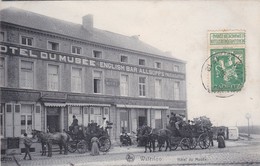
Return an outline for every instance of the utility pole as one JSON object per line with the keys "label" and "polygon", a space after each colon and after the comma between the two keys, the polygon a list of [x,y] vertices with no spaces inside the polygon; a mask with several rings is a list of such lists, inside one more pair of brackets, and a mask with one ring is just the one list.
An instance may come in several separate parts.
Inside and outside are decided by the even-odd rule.
{"label": "utility pole", "polygon": [[248,139],[249,141],[250,133],[249,130],[250,132],[249,125],[249,120],[251,117],[252,116],[248,113],[244,116],[247,118],[248,122]]}

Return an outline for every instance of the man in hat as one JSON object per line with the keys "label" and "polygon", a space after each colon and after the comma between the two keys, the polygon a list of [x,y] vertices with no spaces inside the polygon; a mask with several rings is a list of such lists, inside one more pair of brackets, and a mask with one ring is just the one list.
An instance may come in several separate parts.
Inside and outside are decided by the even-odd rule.
{"label": "man in hat", "polygon": [[73,117],[73,121],[70,127],[69,126],[69,130],[75,133],[76,131],[75,132],[75,127],[79,126],[78,125],[78,120],[74,114]]}
{"label": "man in hat", "polygon": [[176,113],[176,118],[177,122],[175,124],[176,129],[180,130],[178,129],[180,129],[179,125],[183,122],[183,117],[181,115],[177,114]]}

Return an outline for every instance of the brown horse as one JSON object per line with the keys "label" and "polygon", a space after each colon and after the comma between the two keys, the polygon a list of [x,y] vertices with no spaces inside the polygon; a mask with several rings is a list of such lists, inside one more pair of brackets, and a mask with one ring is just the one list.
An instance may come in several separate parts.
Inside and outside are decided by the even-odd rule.
{"label": "brown horse", "polygon": [[64,147],[64,154],[68,154],[68,144],[70,137],[68,134],[59,132],[52,134],[53,133],[48,133],[41,131],[37,130],[33,130],[32,133],[34,139],[36,135],[40,141],[41,141],[42,145],[46,143],[48,148],[48,157],[52,157],[52,144],[58,144],[60,148],[60,154],[62,154],[62,147]]}

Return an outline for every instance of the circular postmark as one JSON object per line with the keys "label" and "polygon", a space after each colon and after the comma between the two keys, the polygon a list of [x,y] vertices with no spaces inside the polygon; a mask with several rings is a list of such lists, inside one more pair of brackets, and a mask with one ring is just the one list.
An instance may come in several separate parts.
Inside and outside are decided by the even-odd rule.
{"label": "circular postmark", "polygon": [[129,152],[126,156],[126,160],[129,162],[133,162],[135,159],[135,158],[134,154],[130,153]]}
{"label": "circular postmark", "polygon": [[241,91],[244,85],[245,79],[245,70],[244,49],[211,49],[210,51],[210,55],[205,61],[202,66],[201,71],[201,78],[202,84],[204,88],[207,92],[211,93],[218,97],[224,98],[232,96],[237,92]]}

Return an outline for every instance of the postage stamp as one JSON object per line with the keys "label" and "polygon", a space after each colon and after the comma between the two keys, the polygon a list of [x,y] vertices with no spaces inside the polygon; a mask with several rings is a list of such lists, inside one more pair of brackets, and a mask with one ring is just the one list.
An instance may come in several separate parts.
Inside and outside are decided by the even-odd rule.
{"label": "postage stamp", "polygon": [[222,30],[218,31],[208,31],[208,54],[206,60],[203,65],[201,72],[202,83],[204,87],[209,93],[213,93],[219,95],[223,97],[232,96],[234,92],[239,92],[243,87],[246,79],[246,75],[245,70],[246,72],[245,60],[246,56],[245,41],[245,30],[238,31],[228,30]]}
{"label": "postage stamp", "polygon": [[245,80],[245,65],[244,61],[245,57],[245,49],[243,48],[236,48],[232,49],[210,49],[211,55],[210,61],[211,65],[211,69],[210,73],[211,77],[211,92],[228,91],[226,92],[240,91],[242,88],[244,84]]}

